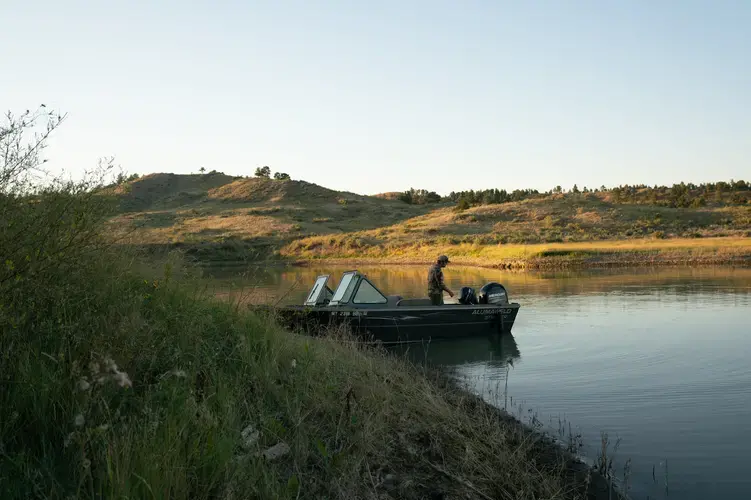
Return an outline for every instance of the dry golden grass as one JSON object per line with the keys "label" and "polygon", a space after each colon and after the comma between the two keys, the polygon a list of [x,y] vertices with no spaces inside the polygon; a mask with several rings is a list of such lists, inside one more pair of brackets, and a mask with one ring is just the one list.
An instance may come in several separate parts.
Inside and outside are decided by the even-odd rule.
{"label": "dry golden grass", "polygon": [[[295,228],[293,223],[281,221],[271,216],[240,213],[230,211],[212,215],[192,216],[188,214],[176,212],[149,212],[120,216],[112,221],[113,230],[119,233],[129,232],[129,243],[160,244],[177,242],[206,241],[217,241],[228,238],[237,238],[242,239],[275,236],[292,232]],[[160,225],[152,221],[163,218],[173,221],[168,225]]]}
{"label": "dry golden grass", "polygon": [[566,262],[580,261],[592,264],[644,264],[679,261],[686,263],[717,263],[747,260],[751,257],[751,238],[727,238],[607,241],[568,243],[489,245],[460,243],[455,245],[435,244],[424,242],[399,246],[384,243],[368,245],[366,238],[343,238],[324,241],[319,237],[295,242],[282,249],[281,254],[289,258],[310,259],[329,259],[364,262],[428,263],[441,254],[448,254],[453,262],[460,265],[531,267],[538,265],[556,267],[549,261]]}
{"label": "dry golden grass", "polygon": [[179,243],[209,245],[234,239],[248,246],[259,244],[276,248],[280,257],[294,260],[316,258],[357,259],[386,259],[397,262],[421,261],[437,252],[450,252],[465,263],[489,265],[504,264],[510,261],[551,260],[570,263],[584,259],[604,261],[616,257],[637,264],[661,259],[667,261],[727,260],[734,262],[747,256],[748,248],[735,242],[751,236],[751,207],[742,206],[687,208],[612,203],[607,194],[560,195],[503,204],[476,206],[460,212],[448,204],[416,206],[389,199],[338,192],[301,181],[282,181],[254,178],[235,178],[219,174],[202,176],[167,176],[158,173],[118,188],[128,205],[141,207],[141,212],[122,215],[114,219],[118,232],[131,231],[131,243]]}

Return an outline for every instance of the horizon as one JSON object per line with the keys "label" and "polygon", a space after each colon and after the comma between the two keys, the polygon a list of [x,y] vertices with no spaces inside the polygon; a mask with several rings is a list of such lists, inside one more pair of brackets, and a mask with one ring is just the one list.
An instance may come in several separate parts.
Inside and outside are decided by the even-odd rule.
{"label": "horizon", "polygon": [[70,116],[50,140],[46,155],[52,168],[78,175],[108,155],[128,173],[222,171],[229,175],[251,176],[260,165],[333,189],[370,195],[414,188],[441,193],[492,188],[549,190],[560,184],[563,188],[713,182],[744,178],[749,172],[751,125],[751,66],[746,55],[751,47],[751,3],[695,1],[631,2],[627,5],[490,2],[386,2],[374,6],[332,1],[314,6],[299,0],[273,4],[231,2],[152,5],[144,2],[98,4],[46,1],[3,8],[7,25],[0,37],[13,50],[3,54],[4,67],[13,69],[0,83],[4,109],[17,113],[43,103]]}

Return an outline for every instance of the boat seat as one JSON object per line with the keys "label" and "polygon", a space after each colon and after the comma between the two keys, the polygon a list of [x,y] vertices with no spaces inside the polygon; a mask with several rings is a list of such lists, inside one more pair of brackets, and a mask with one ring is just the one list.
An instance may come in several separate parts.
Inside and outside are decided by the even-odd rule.
{"label": "boat seat", "polygon": [[402,296],[396,295],[389,295],[391,296],[387,296],[387,307],[393,307],[397,305],[402,300]]}
{"label": "boat seat", "polygon": [[429,298],[423,298],[425,299],[419,298],[421,299],[402,299],[397,302],[397,306],[430,306],[433,304]]}

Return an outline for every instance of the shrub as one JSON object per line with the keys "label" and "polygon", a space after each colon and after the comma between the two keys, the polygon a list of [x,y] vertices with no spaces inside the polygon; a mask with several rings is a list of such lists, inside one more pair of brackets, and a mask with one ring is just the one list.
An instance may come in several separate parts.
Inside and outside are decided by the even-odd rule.
{"label": "shrub", "polygon": [[462,211],[466,210],[470,208],[470,206],[469,202],[465,199],[460,199],[457,203],[457,204],[455,208],[456,211]]}
{"label": "shrub", "polygon": [[[104,219],[115,207],[114,200],[101,193],[102,188],[112,183],[112,160],[102,161],[96,169],[87,173],[84,180],[75,182],[53,177],[43,167],[45,161],[40,157],[49,137],[62,123],[64,116],[41,108],[34,114],[27,112],[17,118],[7,113],[5,123],[0,125],[0,149],[5,153],[0,156],[0,245],[3,255],[3,261],[0,266],[0,297],[6,297],[26,280],[39,280],[76,267],[85,266],[87,257],[106,246],[99,233]],[[39,127],[44,131],[38,135],[32,135]]]}

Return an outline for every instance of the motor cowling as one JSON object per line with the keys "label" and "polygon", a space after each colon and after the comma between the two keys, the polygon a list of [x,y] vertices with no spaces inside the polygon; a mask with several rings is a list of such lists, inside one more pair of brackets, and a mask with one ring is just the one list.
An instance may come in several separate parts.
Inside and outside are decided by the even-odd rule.
{"label": "motor cowling", "polygon": [[490,282],[482,287],[478,295],[478,300],[480,304],[509,304],[507,292],[504,286],[495,282]]}
{"label": "motor cowling", "polygon": [[464,304],[468,305],[473,304],[477,304],[478,300],[474,288],[465,286],[460,289],[458,301],[460,304]]}

